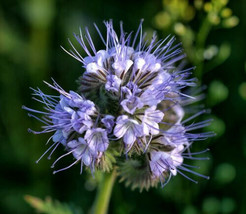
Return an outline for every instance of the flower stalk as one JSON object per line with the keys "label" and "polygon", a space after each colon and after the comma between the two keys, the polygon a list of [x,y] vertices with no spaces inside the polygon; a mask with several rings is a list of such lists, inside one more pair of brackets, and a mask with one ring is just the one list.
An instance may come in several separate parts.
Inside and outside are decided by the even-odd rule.
{"label": "flower stalk", "polygon": [[115,180],[117,176],[116,174],[116,170],[115,169],[110,173],[102,173],[102,176],[98,186],[98,190],[97,195],[94,202],[91,213],[89,214],[107,214],[109,202],[110,202],[111,195]]}

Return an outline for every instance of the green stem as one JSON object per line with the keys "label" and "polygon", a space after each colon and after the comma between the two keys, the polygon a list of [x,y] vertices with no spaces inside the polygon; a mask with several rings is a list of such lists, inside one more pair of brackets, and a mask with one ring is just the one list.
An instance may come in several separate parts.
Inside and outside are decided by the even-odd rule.
{"label": "green stem", "polygon": [[[212,26],[208,18],[208,14],[207,16],[203,22],[199,31],[197,35],[197,40],[196,47],[197,51],[202,52],[203,52],[205,47],[205,43]],[[200,58],[200,55],[196,62],[197,66],[196,71],[196,75],[200,81],[201,81],[203,70],[204,62],[203,58]]]}
{"label": "green stem", "polygon": [[111,173],[107,173],[103,174],[101,180],[99,184],[98,189],[97,195],[93,206],[91,214],[107,214],[108,208],[109,203],[113,186],[116,178],[116,170],[114,169]]}
{"label": "green stem", "polygon": [[205,42],[207,38],[212,26],[208,18],[208,15],[204,20],[201,26],[197,35],[197,47],[199,48],[203,48],[205,46]]}

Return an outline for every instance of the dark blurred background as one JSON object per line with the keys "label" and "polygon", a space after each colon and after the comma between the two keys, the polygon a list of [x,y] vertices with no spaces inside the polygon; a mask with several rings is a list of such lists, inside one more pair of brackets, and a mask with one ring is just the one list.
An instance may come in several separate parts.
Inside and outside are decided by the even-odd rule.
{"label": "dark blurred background", "polygon": [[[76,44],[73,38],[73,32],[78,33],[80,28],[88,26],[94,40],[95,46],[99,49],[102,45],[93,26],[94,21],[104,31],[102,20],[113,19],[117,30],[121,19],[124,23],[125,31],[130,32],[138,27],[140,19],[144,18],[144,30],[151,34],[155,29],[160,39],[170,34],[176,35],[178,41],[182,41],[188,56],[189,64],[198,66],[194,75],[198,77],[202,84],[207,86],[205,102],[208,108],[212,109],[211,116],[214,120],[213,124],[207,129],[216,131],[217,136],[205,142],[197,142],[193,150],[210,148],[211,160],[194,163],[202,167],[198,172],[211,176],[209,181],[198,178],[199,184],[194,184],[180,175],[173,178],[165,188],[150,189],[141,193],[137,190],[133,191],[122,183],[116,183],[109,209],[109,213],[119,214],[130,213],[143,213],[169,214],[174,213],[189,214],[246,213],[246,172],[245,168],[246,148],[246,48],[246,1],[242,0],[228,2],[224,0],[205,1],[169,0],[138,0],[134,1],[94,0],[69,1],[61,0],[13,0],[11,1],[1,1],[0,8],[0,167],[0,213],[6,214],[19,213],[17,214],[35,213],[34,209],[24,201],[24,195],[32,195],[43,199],[48,196],[74,207],[82,213],[86,213],[91,206],[96,192],[94,181],[88,178],[86,173],[79,175],[79,165],[64,172],[53,175],[50,166],[52,161],[43,158],[38,165],[34,162],[46,151],[45,143],[49,137],[48,134],[36,136],[27,132],[27,128],[31,127],[35,130],[40,129],[40,123],[28,117],[26,112],[21,108],[23,104],[36,109],[41,109],[40,105],[32,100],[29,87],[40,87],[44,92],[53,93],[43,84],[43,80],[49,81],[52,76],[66,90],[76,90],[77,86],[75,81],[82,73],[81,64],[69,56],[61,49],[60,44],[69,50],[68,37]],[[53,160],[62,153],[62,149],[53,155]],[[66,165],[66,159],[61,166]]]}

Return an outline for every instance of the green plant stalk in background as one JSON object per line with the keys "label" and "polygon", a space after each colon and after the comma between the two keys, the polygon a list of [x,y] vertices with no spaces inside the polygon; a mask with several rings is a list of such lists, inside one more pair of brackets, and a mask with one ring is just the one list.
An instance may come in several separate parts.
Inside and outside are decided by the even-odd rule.
{"label": "green plant stalk in background", "polygon": [[102,176],[98,186],[98,190],[96,198],[93,205],[92,210],[90,213],[91,214],[106,214],[108,209],[109,202],[110,200],[113,187],[115,180],[117,176],[116,171],[116,169],[115,169],[110,173],[102,173]]}
{"label": "green plant stalk in background", "polygon": [[[197,35],[197,45],[196,43],[197,48],[196,49],[203,52],[205,48],[205,43],[209,33],[212,27],[211,23],[209,22],[208,17],[206,17],[203,22],[201,27]],[[202,80],[203,68],[204,64],[204,60],[202,58],[201,60],[197,60],[195,63],[197,64],[197,67],[195,71],[196,76],[200,81]]]}

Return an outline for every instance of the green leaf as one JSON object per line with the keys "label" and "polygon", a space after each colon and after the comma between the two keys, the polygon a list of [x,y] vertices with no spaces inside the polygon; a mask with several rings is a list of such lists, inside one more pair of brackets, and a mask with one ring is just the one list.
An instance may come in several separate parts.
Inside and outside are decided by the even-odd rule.
{"label": "green leaf", "polygon": [[74,209],[68,205],[64,203],[62,203],[56,200],[55,201],[50,198],[51,197],[46,197],[45,200],[32,196],[28,195],[27,194],[24,198],[33,208],[37,210],[37,212],[45,214],[82,214],[82,212]]}

